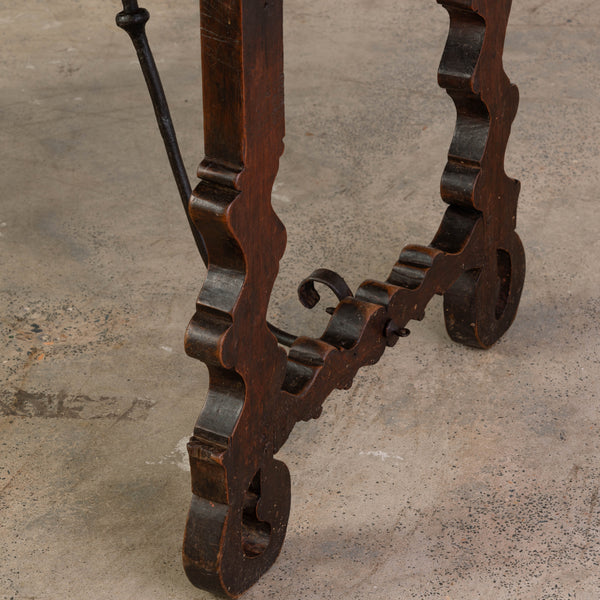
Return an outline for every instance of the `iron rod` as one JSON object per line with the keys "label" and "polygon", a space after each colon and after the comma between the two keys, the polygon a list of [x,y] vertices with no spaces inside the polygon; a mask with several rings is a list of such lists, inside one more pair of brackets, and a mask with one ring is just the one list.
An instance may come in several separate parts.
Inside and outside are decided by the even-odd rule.
{"label": "iron rod", "polygon": [[137,54],[153,105],[159,130],[163,140],[173,175],[198,249],[205,265],[209,264],[207,252],[202,236],[192,222],[188,209],[188,202],[192,191],[190,182],[184,165],[163,86],[149,44],[145,30],[145,26],[150,17],[149,12],[143,8],[139,8],[137,0],[122,0],[124,10],[117,15],[116,20],[117,25],[129,34]]}
{"label": "iron rod", "polygon": [[[188,202],[192,192],[191,184],[184,165],[163,86],[158,71],[146,34],[145,27],[150,17],[149,12],[145,9],[139,7],[137,0],[122,0],[123,11],[116,15],[116,24],[128,33],[134,45],[153,105],[159,130],[164,143],[171,168],[194,239],[204,264],[208,267],[208,255],[204,241],[200,233],[195,226],[189,214]],[[297,338],[293,335],[269,323],[269,329],[281,345],[290,347]]]}

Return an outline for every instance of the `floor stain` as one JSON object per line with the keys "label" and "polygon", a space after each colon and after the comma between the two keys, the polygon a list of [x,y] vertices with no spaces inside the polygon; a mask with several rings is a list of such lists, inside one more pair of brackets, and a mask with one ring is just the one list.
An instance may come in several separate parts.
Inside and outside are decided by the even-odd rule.
{"label": "floor stain", "polygon": [[20,389],[13,393],[4,392],[0,393],[0,415],[10,416],[73,419],[91,420],[96,419],[110,419],[136,421],[145,420],[154,405],[152,401],[142,398],[128,399],[104,396],[95,398],[85,395],[69,395],[64,392],[54,394],[45,392],[30,392]]}

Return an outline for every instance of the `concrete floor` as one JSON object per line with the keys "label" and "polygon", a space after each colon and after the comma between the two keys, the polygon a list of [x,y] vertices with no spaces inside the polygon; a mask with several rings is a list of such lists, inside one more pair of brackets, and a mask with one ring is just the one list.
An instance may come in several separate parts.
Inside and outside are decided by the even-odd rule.
{"label": "concrete floor", "polygon": [[[139,70],[127,36],[113,25],[120,2],[26,1],[0,3],[1,174],[0,235],[1,260],[0,519],[0,599],[205,600],[212,596],[190,586],[181,567],[180,546],[190,493],[184,445],[204,401],[207,384],[205,367],[184,355],[182,341],[205,271],[195,251],[168,168]],[[518,227],[528,255],[528,276],[517,321],[503,340],[487,353],[453,345],[445,335],[440,300],[433,301],[424,320],[376,366],[361,371],[351,391],[332,394],[319,421],[299,424],[281,453],[293,476],[293,501],[287,540],[276,566],[245,596],[248,600],[287,599],[597,600],[600,596],[600,350],[600,288],[597,191],[600,183],[600,4],[595,0],[515,0],[504,65],[521,90],[521,106],[507,154],[507,171],[523,182]],[[295,297],[296,283],[318,266],[342,272],[353,288],[366,277],[385,277],[403,244],[429,242],[445,209],[437,191],[454,123],[453,105],[435,81],[447,27],[447,14],[435,1],[379,0],[318,1],[286,0],[286,148],[272,202],[288,229],[288,246],[272,301],[272,320],[294,331],[318,334],[327,315],[302,310]],[[202,156],[197,3],[146,0],[153,16],[149,30],[191,174]]]}

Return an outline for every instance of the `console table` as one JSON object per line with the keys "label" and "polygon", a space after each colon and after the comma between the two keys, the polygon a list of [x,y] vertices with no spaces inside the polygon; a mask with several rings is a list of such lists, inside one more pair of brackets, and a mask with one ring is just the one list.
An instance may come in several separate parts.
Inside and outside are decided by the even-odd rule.
{"label": "console table", "polygon": [[376,363],[386,349],[408,334],[407,322],[422,319],[427,302],[436,294],[444,295],[444,319],[450,337],[459,343],[485,349],[495,343],[510,326],[516,314],[525,275],[525,253],[515,229],[519,182],[505,175],[504,155],[518,103],[518,91],[503,71],[502,52],[512,0],[437,0],[450,14],[450,30],[439,70],[439,82],[456,104],[457,122],[441,184],[441,196],[448,206],[436,236],[429,245],[408,245],[402,250],[387,279],[368,279],[353,292],[338,273],[319,268],[298,285],[299,301],[313,309],[321,300],[315,284],[327,286],[339,301],[321,338],[292,335],[267,323],[267,306],[286,243],[286,230],[271,206],[271,192],[283,150],[284,118],[282,0],[200,0],[205,156],[198,169],[199,183],[193,191],[184,170],[165,98],[144,30],[149,14],[134,0],[125,0],[116,22],[129,33],[136,48],[153,101],[179,192],[208,272],[185,336],[185,352],[207,364],[211,376],[207,400],[188,445],[193,493],[183,546],[183,562],[188,578],[195,585],[226,597],[239,597],[275,562],[284,541],[290,506],[290,477],[286,465],[275,458],[297,421],[319,418],[324,400],[333,389],[349,389],[359,368]]}

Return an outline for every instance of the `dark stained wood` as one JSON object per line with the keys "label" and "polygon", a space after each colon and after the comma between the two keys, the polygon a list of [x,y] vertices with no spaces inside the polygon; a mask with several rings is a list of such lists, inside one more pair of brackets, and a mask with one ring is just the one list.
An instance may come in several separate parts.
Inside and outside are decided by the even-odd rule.
{"label": "dark stained wood", "polygon": [[192,470],[193,497],[186,530],[183,552],[185,571],[193,584],[233,598],[247,589],[268,569],[278,555],[285,535],[290,503],[290,477],[286,466],[273,458],[273,442],[278,399],[285,372],[286,354],[267,327],[266,316],[270,294],[286,244],[285,228],[272,209],[270,196],[283,148],[284,133],[282,11],[282,0],[201,0],[203,90],[206,157],[198,171],[201,180],[190,200],[190,215],[203,236],[208,252],[208,276],[197,301],[197,310],[186,332],[186,352],[208,364],[210,387],[205,408],[197,422],[188,448]]}
{"label": "dark stained wood", "polygon": [[197,173],[201,179],[190,200],[189,213],[208,250],[208,273],[186,334],[186,352],[208,364],[210,379],[208,398],[188,446],[192,475],[192,498],[183,549],[185,571],[193,584],[225,597],[237,597],[257,581],[276,559],[284,540],[290,505],[290,479],[287,467],[274,457],[298,421],[319,417],[326,396],[335,388],[349,388],[359,367],[376,363],[386,348],[408,333],[404,326],[412,319],[423,319],[425,307],[434,294],[443,294],[446,327],[453,340],[481,348],[489,347],[508,329],[516,314],[525,273],[524,252],[515,227],[519,183],[504,174],[504,154],[518,103],[518,93],[502,69],[502,53],[511,0],[438,0],[450,13],[450,31],[439,71],[439,81],[456,104],[457,123],[441,185],[441,196],[449,205],[436,236],[429,246],[406,246],[386,281],[366,280],[353,295],[339,275],[320,269],[300,284],[300,297],[308,307],[319,301],[314,282],[326,283],[340,299],[321,338],[298,337],[286,353],[268,328],[265,314],[286,241],[285,229],[273,211],[270,198],[284,137],[282,0],[201,0],[205,157]]}

